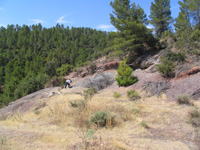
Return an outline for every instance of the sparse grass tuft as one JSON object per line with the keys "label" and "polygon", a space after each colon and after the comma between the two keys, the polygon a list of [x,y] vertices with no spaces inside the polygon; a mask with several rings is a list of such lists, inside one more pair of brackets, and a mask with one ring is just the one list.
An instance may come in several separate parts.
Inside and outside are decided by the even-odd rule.
{"label": "sparse grass tuft", "polygon": [[129,90],[131,91],[127,91],[127,95],[129,99],[130,97],[130,100],[135,100],[140,98],[139,94],[137,94],[139,93],[134,90]]}
{"label": "sparse grass tuft", "polygon": [[114,92],[113,97],[116,98],[120,98],[121,96],[121,94],[117,92]]}
{"label": "sparse grass tuft", "polygon": [[195,127],[200,127],[200,110],[199,112],[196,108],[194,111],[193,109],[190,113],[189,111],[190,121],[190,123]]}
{"label": "sparse grass tuft", "polygon": [[86,102],[85,100],[72,100],[74,101],[69,101],[70,106],[76,108],[86,108],[87,103]]}
{"label": "sparse grass tuft", "polygon": [[34,110],[34,114],[37,115],[38,115],[42,112],[38,110]]}
{"label": "sparse grass tuft", "polygon": [[90,88],[86,90],[84,90],[84,99],[87,100],[91,100],[94,95],[98,93],[96,88],[92,87],[93,88]]}
{"label": "sparse grass tuft", "polygon": [[148,129],[150,128],[146,122],[142,121],[140,124],[143,128]]}
{"label": "sparse grass tuft", "polygon": [[6,138],[5,137],[1,137],[0,140],[0,145],[5,145],[6,141]]}
{"label": "sparse grass tuft", "polygon": [[184,94],[180,95],[179,94],[176,98],[177,103],[181,105],[183,104],[188,105],[192,105],[191,101],[189,100],[191,99],[188,95]]}

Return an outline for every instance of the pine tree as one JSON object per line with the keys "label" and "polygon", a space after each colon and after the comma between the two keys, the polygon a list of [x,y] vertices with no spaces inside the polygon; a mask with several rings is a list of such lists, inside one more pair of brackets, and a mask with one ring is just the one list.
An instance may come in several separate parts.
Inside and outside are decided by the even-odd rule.
{"label": "pine tree", "polygon": [[151,9],[150,7],[151,13],[149,17],[152,20],[148,21],[156,28],[154,28],[155,30],[155,34],[157,37],[161,37],[163,32],[164,32],[170,29],[169,25],[170,25],[171,22],[172,24],[172,20],[170,6],[170,0],[154,0],[154,4],[152,1],[151,5]]}
{"label": "pine tree", "polygon": [[200,29],[200,0],[186,0],[189,2],[189,6],[190,14],[192,18],[192,23],[196,28]]}
{"label": "pine tree", "polygon": [[175,19],[175,23],[174,25],[175,27],[177,40],[176,45],[178,48],[185,49],[185,51],[189,49],[190,45],[190,37],[192,30],[190,18],[189,5],[188,0],[183,0],[183,2],[181,1],[179,1],[180,8],[180,12],[178,17]]}
{"label": "pine tree", "polygon": [[130,0],[114,0],[116,1],[110,3],[111,7],[114,9],[113,14],[110,14],[111,23],[118,29],[117,38],[115,38],[114,45],[112,48],[116,51],[118,50],[125,52],[131,53],[135,53],[135,55],[142,55],[145,50],[144,45],[143,45],[145,42],[149,44],[151,43],[154,44],[156,43],[148,40],[152,38],[151,34],[145,25],[147,22],[146,14],[145,14],[143,9],[138,5],[137,7],[135,3],[130,4]]}
{"label": "pine tree", "polygon": [[119,69],[117,70],[118,76],[117,74],[116,80],[119,86],[127,86],[131,85],[137,81],[137,78],[136,77],[132,75],[133,69],[127,65],[125,59],[124,61],[120,63]]}

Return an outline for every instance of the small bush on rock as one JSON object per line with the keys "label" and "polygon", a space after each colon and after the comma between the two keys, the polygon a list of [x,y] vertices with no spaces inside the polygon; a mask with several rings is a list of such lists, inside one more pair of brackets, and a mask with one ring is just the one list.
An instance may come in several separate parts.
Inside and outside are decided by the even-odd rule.
{"label": "small bush on rock", "polygon": [[126,86],[124,87],[134,84],[136,81],[137,83],[137,77],[136,77],[132,75],[133,69],[127,65],[125,59],[124,61],[120,63],[119,69],[117,71],[118,74],[116,78],[115,78],[119,86]]}
{"label": "small bush on rock", "polygon": [[167,78],[170,77],[174,77],[174,73],[175,67],[174,63],[166,58],[167,57],[163,57],[161,58],[161,62],[158,66],[157,64],[158,70],[163,76],[163,77]]}

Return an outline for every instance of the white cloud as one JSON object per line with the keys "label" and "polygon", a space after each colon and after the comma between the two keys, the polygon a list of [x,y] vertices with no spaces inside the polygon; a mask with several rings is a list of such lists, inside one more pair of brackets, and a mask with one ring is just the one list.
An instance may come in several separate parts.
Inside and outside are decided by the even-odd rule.
{"label": "white cloud", "polygon": [[60,18],[55,22],[63,24],[66,23],[70,23],[70,21],[64,20],[65,16],[60,16],[62,17],[58,17]]}
{"label": "white cloud", "polygon": [[0,24],[0,27],[2,27],[2,26],[6,28],[8,26],[4,24]]}
{"label": "white cloud", "polygon": [[27,19],[33,23],[30,24],[35,24],[44,23],[44,21],[40,19]]}
{"label": "white cloud", "polygon": [[107,31],[111,31],[109,30],[114,29],[114,26],[112,25],[106,25],[102,24],[100,25],[96,28],[101,29]]}

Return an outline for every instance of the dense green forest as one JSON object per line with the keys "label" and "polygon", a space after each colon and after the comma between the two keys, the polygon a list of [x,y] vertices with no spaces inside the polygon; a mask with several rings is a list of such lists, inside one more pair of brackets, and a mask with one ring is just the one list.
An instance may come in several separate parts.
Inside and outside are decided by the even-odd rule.
{"label": "dense green forest", "polygon": [[21,26],[8,25],[7,28],[1,27],[0,30],[0,65],[1,63],[0,72],[1,97],[0,101],[1,105],[6,104],[13,100],[21,97],[44,87],[44,83],[49,79],[54,76],[63,75],[64,70],[65,75],[74,67],[82,65],[90,60],[96,59],[102,55],[105,48],[109,46],[109,42],[113,40],[113,34],[95,30],[88,28],[73,28],[66,27],[65,29],[63,25],[56,24],[56,27],[50,28],[45,28],[40,24],[36,25],[28,26],[25,25]]}
{"label": "dense green forest", "polygon": [[[127,56],[129,61],[133,61],[137,57],[144,55],[152,51],[156,51],[160,49],[160,45],[159,40],[168,37],[172,38],[175,42],[176,49],[186,54],[192,54],[199,55],[200,42],[200,4],[199,0],[187,0],[179,1],[180,7],[180,11],[179,16],[175,19],[171,17],[170,0],[155,0],[151,4],[149,21],[144,11],[140,6],[130,2],[130,0],[113,0],[109,5],[114,9],[110,15],[111,22],[118,32],[105,32],[83,27],[78,28],[70,27],[66,27],[58,24],[54,27],[50,28],[44,28],[41,24],[29,26],[25,25],[21,26],[17,25],[10,25],[0,28],[0,107],[6,105],[10,102],[35,91],[44,88],[45,83],[55,76],[62,76],[67,74],[74,68],[83,65],[104,55]],[[150,22],[154,27],[154,29],[148,29],[147,26]]]}

